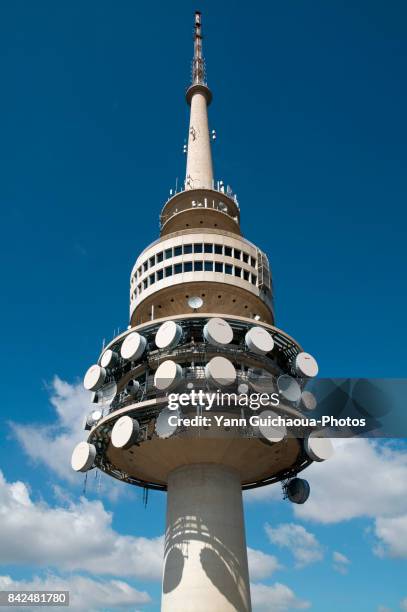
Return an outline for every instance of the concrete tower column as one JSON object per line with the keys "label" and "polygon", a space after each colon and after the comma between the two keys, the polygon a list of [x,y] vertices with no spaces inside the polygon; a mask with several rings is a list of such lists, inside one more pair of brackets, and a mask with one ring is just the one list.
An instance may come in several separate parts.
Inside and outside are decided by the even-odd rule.
{"label": "concrete tower column", "polygon": [[186,189],[194,189],[201,188],[212,189],[213,185],[213,171],[210,139],[208,123],[207,106],[207,102],[209,95],[209,90],[204,86],[197,85],[192,88],[194,90],[192,94],[190,104],[191,104],[187,159],[186,178]]}
{"label": "concrete tower column", "polygon": [[180,467],[170,473],[168,480],[167,513],[161,612],[251,612],[250,591],[240,475],[233,469],[217,464],[194,464]]}

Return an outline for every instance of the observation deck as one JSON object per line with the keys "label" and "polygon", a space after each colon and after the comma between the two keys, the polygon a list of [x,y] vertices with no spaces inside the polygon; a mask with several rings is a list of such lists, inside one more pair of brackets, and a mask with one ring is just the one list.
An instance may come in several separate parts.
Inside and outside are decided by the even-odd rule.
{"label": "observation deck", "polygon": [[180,191],[168,199],[163,208],[160,217],[160,235],[163,236],[178,231],[193,228],[213,228],[234,233],[240,235],[240,211],[236,195],[234,195],[229,187],[224,188],[219,182],[211,189],[188,189]]}

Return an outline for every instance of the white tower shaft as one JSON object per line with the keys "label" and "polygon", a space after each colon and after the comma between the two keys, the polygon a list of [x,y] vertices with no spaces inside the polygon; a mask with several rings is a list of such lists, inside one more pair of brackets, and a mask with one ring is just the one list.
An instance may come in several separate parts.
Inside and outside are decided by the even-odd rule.
{"label": "white tower shaft", "polygon": [[168,480],[167,517],[162,601],[161,612],[251,612],[250,592],[240,476],[233,469],[217,464],[196,464],[180,467],[171,473]]}
{"label": "white tower shaft", "polygon": [[207,95],[205,91],[206,87],[193,87],[197,91],[192,92],[187,157],[186,180],[185,189],[193,189],[202,188],[209,189],[213,189],[213,173],[211,147],[208,123],[207,104]]}

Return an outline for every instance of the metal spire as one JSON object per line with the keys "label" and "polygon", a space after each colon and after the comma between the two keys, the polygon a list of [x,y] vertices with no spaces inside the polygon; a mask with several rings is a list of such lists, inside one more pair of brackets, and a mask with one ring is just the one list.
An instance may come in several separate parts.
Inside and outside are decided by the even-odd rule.
{"label": "metal spire", "polygon": [[206,85],[205,72],[205,66],[202,51],[202,36],[201,13],[200,11],[195,11],[194,38],[194,56],[192,66],[192,85],[199,84]]}

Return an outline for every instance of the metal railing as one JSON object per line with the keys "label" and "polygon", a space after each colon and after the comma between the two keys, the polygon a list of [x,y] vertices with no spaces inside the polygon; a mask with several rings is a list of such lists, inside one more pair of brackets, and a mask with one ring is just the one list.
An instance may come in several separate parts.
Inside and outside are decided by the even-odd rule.
{"label": "metal railing", "polygon": [[[214,179],[212,182],[212,186],[211,189],[232,199],[235,203],[239,210],[239,205],[236,192],[235,194],[232,189],[230,185],[225,185],[223,181]],[[182,193],[186,191],[190,191],[195,189],[199,189],[199,187],[194,187],[191,189],[186,189],[185,184],[180,188],[177,181],[174,189],[170,189],[170,193],[166,203],[176,195],[179,193]]]}
{"label": "metal railing", "polygon": [[[215,210],[227,216],[232,219],[238,224],[239,222],[239,215],[233,213],[227,203],[222,201],[221,199],[204,197],[205,198],[191,200],[191,202],[186,204],[185,207],[178,208],[168,213],[161,213],[160,218],[160,228],[162,229],[168,221],[177,215],[190,210],[197,209]],[[238,212],[239,210],[238,206],[237,204]]]}

